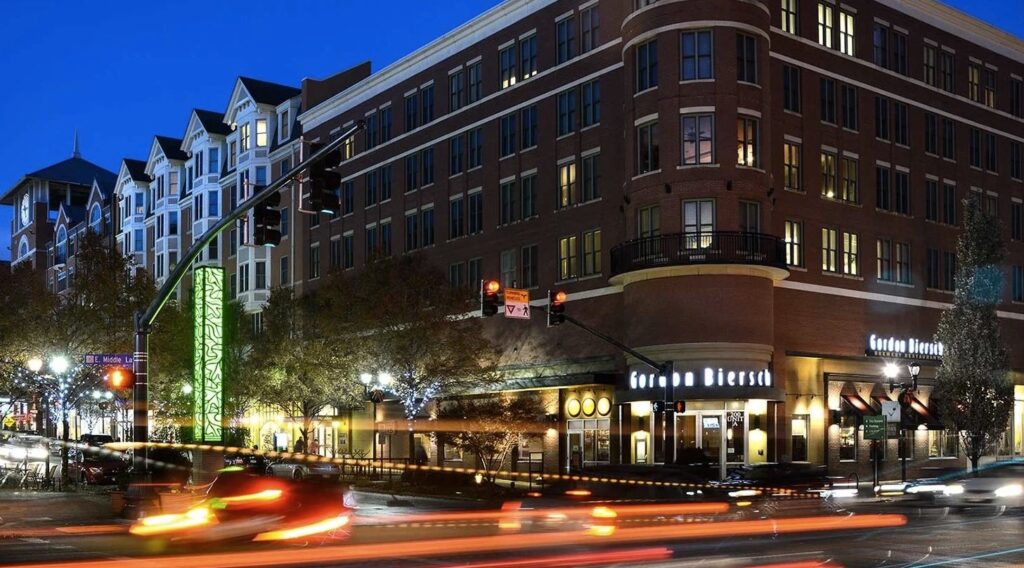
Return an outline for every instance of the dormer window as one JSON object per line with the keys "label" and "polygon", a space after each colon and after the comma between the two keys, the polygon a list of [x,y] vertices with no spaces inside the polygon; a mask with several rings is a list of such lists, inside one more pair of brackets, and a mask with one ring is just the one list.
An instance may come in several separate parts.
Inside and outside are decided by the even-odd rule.
{"label": "dormer window", "polygon": [[239,154],[243,154],[249,150],[251,140],[250,139],[251,134],[250,129],[250,123],[245,123],[240,126],[239,142],[238,147]]}
{"label": "dormer window", "polygon": [[262,148],[268,145],[267,119],[256,119],[256,147]]}
{"label": "dormer window", "polygon": [[279,141],[282,143],[288,139],[289,135],[289,122],[290,114],[289,109],[285,108],[279,115]]}
{"label": "dormer window", "polygon": [[67,230],[62,225],[57,232],[57,240],[55,264],[64,264],[67,256]]}
{"label": "dormer window", "polygon": [[91,231],[98,235],[102,234],[103,224],[102,212],[99,204],[95,204],[90,212],[89,227]]}

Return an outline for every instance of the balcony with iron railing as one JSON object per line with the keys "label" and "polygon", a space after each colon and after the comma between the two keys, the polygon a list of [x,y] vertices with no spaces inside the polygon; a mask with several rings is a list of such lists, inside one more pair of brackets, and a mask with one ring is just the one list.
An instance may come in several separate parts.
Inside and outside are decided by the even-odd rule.
{"label": "balcony with iron railing", "polygon": [[778,237],[769,234],[732,231],[707,231],[701,232],[667,234],[630,240],[613,247],[610,252],[612,277],[641,270],[699,265],[746,265],[766,268],[768,273],[784,278],[788,273],[786,268],[784,242]]}

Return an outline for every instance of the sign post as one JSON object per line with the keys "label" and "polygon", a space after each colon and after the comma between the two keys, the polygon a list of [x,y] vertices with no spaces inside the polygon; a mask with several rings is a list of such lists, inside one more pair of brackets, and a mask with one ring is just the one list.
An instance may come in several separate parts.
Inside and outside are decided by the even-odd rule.
{"label": "sign post", "polygon": [[871,441],[872,445],[873,481],[873,487],[877,487],[879,482],[879,457],[878,446],[879,440],[885,440],[887,436],[886,417],[881,414],[876,416],[866,416],[863,418],[864,434],[864,438]]}
{"label": "sign post", "polygon": [[504,314],[506,318],[530,320],[529,290],[523,289],[506,288],[504,292]]}

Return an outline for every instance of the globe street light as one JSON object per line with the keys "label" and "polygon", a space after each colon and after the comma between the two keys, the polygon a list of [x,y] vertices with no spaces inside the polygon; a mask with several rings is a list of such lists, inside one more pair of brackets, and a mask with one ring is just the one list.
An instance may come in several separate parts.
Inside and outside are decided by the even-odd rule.
{"label": "globe street light", "polygon": [[886,363],[883,369],[883,373],[885,377],[891,380],[896,378],[899,374],[899,367],[894,363],[890,362]]}
{"label": "globe street light", "polygon": [[27,368],[34,373],[38,373],[41,370],[43,363],[41,359],[37,357],[33,357],[27,361]]}
{"label": "globe street light", "polygon": [[193,386],[189,383],[185,383],[182,387],[181,389],[182,393],[186,395],[190,395],[193,391]]}
{"label": "globe street light", "polygon": [[49,366],[52,371],[59,375],[64,373],[69,367],[69,363],[66,357],[59,355],[51,359]]}

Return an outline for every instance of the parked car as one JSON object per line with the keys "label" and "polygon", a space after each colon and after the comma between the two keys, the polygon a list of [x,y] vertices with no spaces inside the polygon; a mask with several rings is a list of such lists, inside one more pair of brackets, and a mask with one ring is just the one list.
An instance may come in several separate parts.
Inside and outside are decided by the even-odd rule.
{"label": "parked car", "polygon": [[979,507],[994,507],[1001,510],[1024,507],[1024,461],[1010,461],[992,464],[981,468],[976,472],[966,474],[961,478],[946,484],[942,495],[936,497],[936,502],[954,509],[961,509]]}
{"label": "parked car", "polygon": [[127,469],[129,464],[124,455],[119,453],[98,451],[91,448],[81,448],[70,458],[68,469],[70,478],[81,483],[92,484],[102,484],[115,483],[119,475]]}
{"label": "parked car", "polygon": [[[182,449],[153,447],[148,450],[149,469],[153,483],[170,483],[182,485],[186,485],[191,477],[193,463],[189,452]],[[140,467],[140,463],[136,460],[135,467]],[[140,454],[136,454],[137,459]]]}
{"label": "parked car", "polygon": [[267,475],[292,479],[319,478],[337,482],[341,475],[341,469],[338,464],[309,461],[298,459],[285,459],[272,462],[267,467]]}
{"label": "parked car", "polygon": [[112,436],[104,434],[82,434],[79,441],[84,444],[95,447],[101,447],[105,444],[115,442]]}

